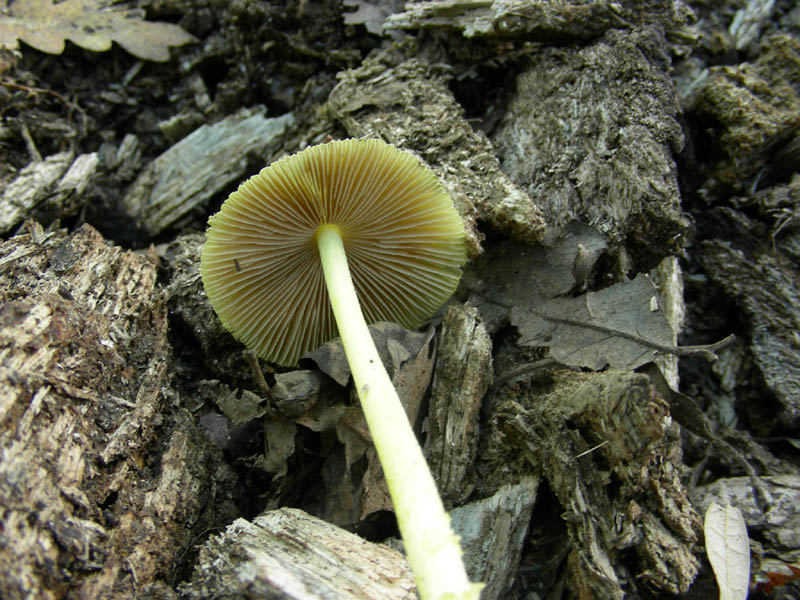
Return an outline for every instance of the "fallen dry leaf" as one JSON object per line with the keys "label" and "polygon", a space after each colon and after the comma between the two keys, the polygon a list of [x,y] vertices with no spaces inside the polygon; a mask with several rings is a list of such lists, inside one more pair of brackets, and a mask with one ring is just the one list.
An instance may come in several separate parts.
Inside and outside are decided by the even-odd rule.
{"label": "fallen dry leaf", "polygon": [[564,365],[600,370],[608,366],[619,369],[634,369],[650,361],[673,344],[673,333],[662,311],[655,286],[643,274],[630,281],[615,284],[595,292],[585,292],[596,263],[605,249],[604,237],[591,227],[575,222],[566,227],[562,239],[551,248],[529,246],[516,242],[505,242],[491,248],[465,271],[461,286],[475,296],[470,301],[479,307],[488,325],[506,320],[518,329],[520,336],[518,342],[520,346],[549,348],[549,356]]}
{"label": "fallen dry leaf", "polygon": [[645,275],[638,275],[634,280],[618,283],[597,292],[588,292],[574,298],[533,298],[527,303],[522,301],[511,309],[510,319],[520,332],[519,345],[530,347],[546,346],[550,348],[550,356],[562,364],[599,370],[608,366],[619,369],[634,369],[652,360],[664,352],[658,349],[672,345],[673,333],[660,307],[657,289]]}
{"label": "fallen dry leaf", "polygon": [[745,600],[748,594],[750,575],[750,549],[746,525],[741,511],[732,505],[721,506],[712,502],[706,511],[704,525],[705,542],[708,558],[714,572],[720,591],[720,600]]}
{"label": "fallen dry leaf", "polygon": [[162,62],[169,60],[169,47],[184,45],[197,39],[176,25],[162,22],[145,22],[143,10],[112,5],[103,0],[66,0],[56,3],[51,0],[0,0],[0,48],[17,49],[21,41],[43,52],[54,54],[63,53],[66,39],[85,49],[99,52],[108,50],[115,41],[128,52],[141,59]]}

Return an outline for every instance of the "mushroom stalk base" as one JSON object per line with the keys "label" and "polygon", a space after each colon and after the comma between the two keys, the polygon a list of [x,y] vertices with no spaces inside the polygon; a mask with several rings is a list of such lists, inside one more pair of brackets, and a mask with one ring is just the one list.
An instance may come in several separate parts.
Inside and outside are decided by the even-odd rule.
{"label": "mushroom stalk base", "polygon": [[415,576],[420,597],[424,600],[478,600],[482,584],[469,583],[464,567],[459,540],[451,528],[449,515],[445,511],[434,481],[397,393],[383,365],[363,316],[349,270],[340,229],[334,225],[324,225],[315,233],[330,301],[363,411],[380,460],[393,502],[408,561]]}

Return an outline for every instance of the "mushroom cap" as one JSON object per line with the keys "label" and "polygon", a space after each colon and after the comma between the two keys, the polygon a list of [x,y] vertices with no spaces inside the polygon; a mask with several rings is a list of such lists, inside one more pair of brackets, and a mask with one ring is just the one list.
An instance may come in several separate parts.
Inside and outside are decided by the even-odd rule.
{"label": "mushroom cap", "polygon": [[393,321],[413,330],[428,318],[455,292],[466,257],[464,226],[448,194],[433,172],[408,153],[376,139],[349,139],[316,145],[272,164],[240,185],[210,219],[201,260],[202,280],[211,303],[226,329],[263,359],[282,365],[295,365],[302,354],[339,335],[326,288],[315,235],[318,228],[328,223],[339,227],[355,288],[366,322]]}

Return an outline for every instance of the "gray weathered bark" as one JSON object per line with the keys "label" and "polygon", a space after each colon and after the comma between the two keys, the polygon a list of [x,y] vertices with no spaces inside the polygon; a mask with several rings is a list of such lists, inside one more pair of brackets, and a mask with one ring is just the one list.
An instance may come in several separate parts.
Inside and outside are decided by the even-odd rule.
{"label": "gray weathered bark", "polygon": [[231,524],[224,533],[209,540],[202,549],[192,580],[183,590],[188,600],[203,600],[209,598],[228,599],[335,600],[411,600],[416,598],[416,586],[406,560],[400,553],[385,546],[368,542],[351,533],[296,509],[285,508],[267,512],[250,522],[240,519]]}

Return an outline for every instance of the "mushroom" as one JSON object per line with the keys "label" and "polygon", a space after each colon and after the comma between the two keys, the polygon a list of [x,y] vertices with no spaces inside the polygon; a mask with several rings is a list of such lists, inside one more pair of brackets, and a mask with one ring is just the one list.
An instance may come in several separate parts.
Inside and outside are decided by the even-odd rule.
{"label": "mushroom", "polygon": [[201,261],[202,279],[210,301],[226,329],[265,360],[293,366],[303,353],[340,334],[363,411],[388,484],[409,563],[414,573],[421,599],[478,599],[482,584],[469,583],[461,557],[462,551],[408,418],[374,345],[366,322],[389,320],[414,329],[433,314],[455,291],[466,256],[464,228],[449,196],[434,174],[412,155],[376,139],[352,139],[313,146],[269,166],[242,184],[210,219]]}

